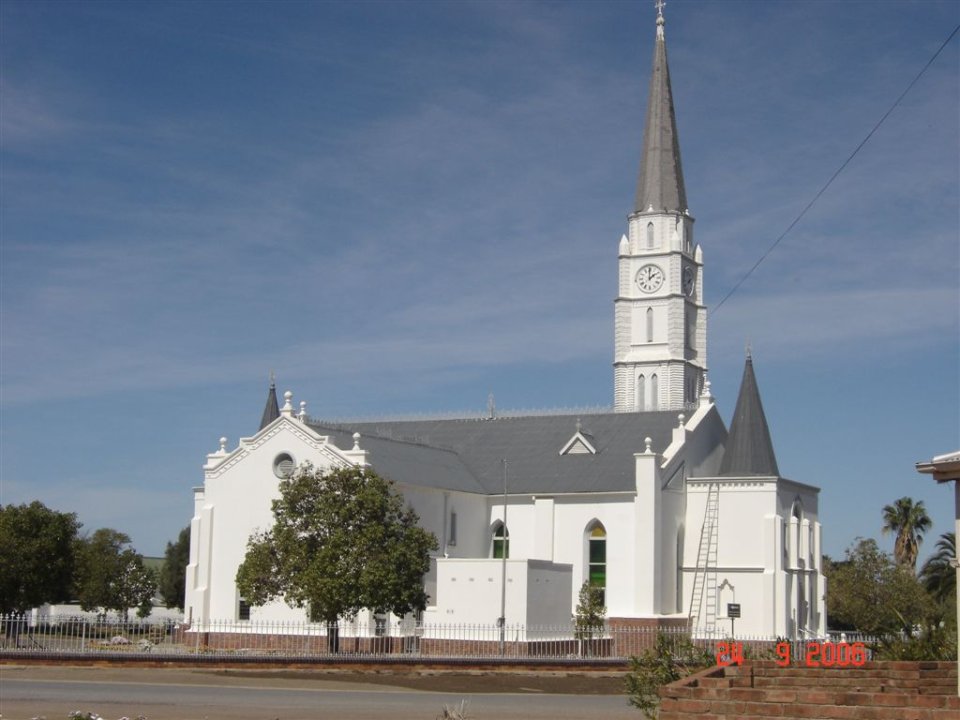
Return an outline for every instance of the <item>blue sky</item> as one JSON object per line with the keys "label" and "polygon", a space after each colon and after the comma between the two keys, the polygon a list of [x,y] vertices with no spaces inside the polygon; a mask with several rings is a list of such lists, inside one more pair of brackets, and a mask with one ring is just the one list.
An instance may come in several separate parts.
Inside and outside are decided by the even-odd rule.
{"label": "blue sky", "polygon": [[[157,555],[189,520],[205,454],[256,431],[271,371],[319,418],[482,410],[491,391],[503,409],[598,406],[612,403],[612,338],[617,246],[634,194],[654,33],[653,2],[19,3],[0,4],[2,59],[1,259],[2,263],[2,503],[40,501],[77,513],[88,531],[107,525],[129,533],[140,552]],[[914,463],[960,447],[960,267],[958,260],[958,39],[953,41],[803,221],[730,300],[709,317],[709,375],[723,416],[730,419],[749,341],[781,470],[788,477],[820,486],[825,551],[837,557],[858,536],[879,536],[882,506],[906,494],[927,503],[937,535],[952,529],[952,492],[915,473]],[[706,304],[716,304],[804,207],[960,22],[956,2],[706,2],[670,0],[666,30],[688,198],[704,254]]]}

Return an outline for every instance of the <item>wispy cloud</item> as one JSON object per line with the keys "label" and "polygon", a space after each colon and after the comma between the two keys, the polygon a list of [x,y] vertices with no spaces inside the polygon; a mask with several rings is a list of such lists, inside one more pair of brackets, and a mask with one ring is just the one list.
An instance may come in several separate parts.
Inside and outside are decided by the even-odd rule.
{"label": "wispy cloud", "polygon": [[780,362],[812,362],[854,356],[859,352],[890,357],[912,354],[956,341],[960,320],[960,289],[953,287],[932,288],[916,286],[908,289],[878,290],[837,290],[832,292],[792,294],[787,290],[763,295],[744,296],[730,302],[730,312],[716,318],[711,328],[712,351],[716,353],[736,356],[746,340],[763,347],[767,359]]}
{"label": "wispy cloud", "polygon": [[[45,447],[43,432],[24,431],[37,409],[75,404],[78,438],[87,418],[109,413],[116,397],[198,396],[264,376],[270,367],[313,401],[345,409],[428,409],[531,378],[531,404],[568,404],[570,368],[583,368],[583,395],[608,403],[616,252],[635,183],[653,25],[621,3],[440,3],[379,5],[339,3],[234,6],[226,15],[220,5],[70,5],[51,15],[28,3],[5,2],[1,115],[3,151],[0,228],[4,429],[17,437],[4,447],[4,476],[33,488],[32,447]],[[712,306],[784,229],[932,52],[956,5],[925,3],[910,12],[850,0],[826,17],[809,3],[677,3],[666,25],[688,189],[707,263],[706,300]],[[709,324],[711,367],[731,365],[748,339],[781,370],[800,362],[860,363],[864,356],[900,357],[957,342],[957,51],[955,42],[801,224]],[[156,417],[157,433],[210,410],[198,402]],[[99,457],[77,457],[82,479],[112,472]]]}

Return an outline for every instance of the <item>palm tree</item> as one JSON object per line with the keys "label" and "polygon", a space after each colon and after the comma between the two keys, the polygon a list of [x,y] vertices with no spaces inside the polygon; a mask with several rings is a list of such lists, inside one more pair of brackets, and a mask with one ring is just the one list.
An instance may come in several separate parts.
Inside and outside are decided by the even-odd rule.
{"label": "palm tree", "polygon": [[925,509],[922,501],[914,502],[910,497],[902,497],[892,505],[888,505],[883,508],[883,534],[896,533],[894,552],[895,560],[902,565],[914,569],[921,542],[926,531],[933,525]]}
{"label": "palm tree", "polygon": [[920,577],[926,589],[936,600],[941,601],[953,598],[956,591],[956,538],[955,533],[949,532],[941,535],[936,546],[936,551],[924,564],[920,573]]}

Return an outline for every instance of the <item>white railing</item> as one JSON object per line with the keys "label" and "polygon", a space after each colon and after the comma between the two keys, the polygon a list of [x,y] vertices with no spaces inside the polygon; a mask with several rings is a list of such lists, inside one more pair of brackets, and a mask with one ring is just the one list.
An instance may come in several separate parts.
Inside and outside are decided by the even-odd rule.
{"label": "white railing", "polygon": [[[226,620],[200,623],[152,622],[132,619],[125,621],[60,616],[48,622],[31,621],[30,617],[0,617],[0,653],[25,654],[139,656],[239,658],[244,657],[316,659],[332,658],[407,659],[489,659],[536,660],[541,659],[578,661],[602,659],[621,660],[655,646],[658,633],[691,640],[697,646],[711,654],[717,651],[717,643],[730,638],[720,631],[692,631],[688,628],[604,627],[579,629],[574,626],[472,625],[418,623],[403,621],[378,625],[344,622],[329,628],[324,623]],[[780,638],[738,635],[736,639],[756,655],[772,654]],[[847,642],[870,642],[874,640],[848,633]],[[839,643],[839,636],[828,639]]]}

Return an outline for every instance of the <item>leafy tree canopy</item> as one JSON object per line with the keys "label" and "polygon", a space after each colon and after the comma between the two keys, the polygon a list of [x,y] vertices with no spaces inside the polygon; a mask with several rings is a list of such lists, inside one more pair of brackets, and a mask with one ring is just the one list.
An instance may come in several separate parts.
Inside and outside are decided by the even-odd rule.
{"label": "leafy tree canopy", "polygon": [[909,567],[895,562],[890,556],[880,550],[875,540],[860,538],[846,553],[845,561],[829,562],[825,567],[827,582],[827,612],[832,626],[877,634],[908,630],[930,618],[934,611],[933,602]]}
{"label": "leafy tree canopy", "polygon": [[166,607],[184,609],[186,568],[189,562],[190,542],[190,527],[188,526],[181,530],[175,542],[168,542],[166,546],[164,563],[159,578],[159,589],[161,597]]}
{"label": "leafy tree canopy", "polygon": [[953,605],[956,598],[956,538],[955,533],[949,532],[941,535],[936,545],[936,551],[924,564],[920,573],[921,582],[935,600]]}
{"label": "leafy tree canopy", "polygon": [[54,603],[69,600],[75,561],[74,549],[80,524],[74,513],[62,513],[49,509],[37,500],[29,504],[0,506],[0,614],[20,613],[45,603]]}
{"label": "leafy tree canopy", "polygon": [[898,563],[914,570],[920,546],[924,535],[932,526],[932,522],[927,513],[922,501],[914,503],[910,497],[902,497],[894,503],[883,508],[883,526],[882,530],[884,534],[892,533],[896,535],[894,551],[894,555]]}
{"label": "leafy tree canopy", "polygon": [[271,504],[275,523],[270,530],[254,534],[249,540],[246,556],[236,575],[238,590],[248,602],[257,606],[282,596],[290,606],[309,606],[311,617],[334,624],[340,616],[352,616],[364,608],[401,615],[425,608],[428,599],[421,583],[430,566],[430,552],[438,548],[437,537],[419,527],[417,514],[406,505],[391,483],[367,468],[352,467],[322,471],[306,466],[279,484],[280,497]]}
{"label": "leafy tree canopy", "polygon": [[76,596],[84,610],[116,611],[125,618],[130,608],[137,608],[139,617],[146,617],[152,611],[152,600],[156,587],[156,579],[151,571],[144,566],[143,557],[130,546],[131,539],[126,534],[112,529],[102,528],[78,542],[77,572],[75,578]]}

